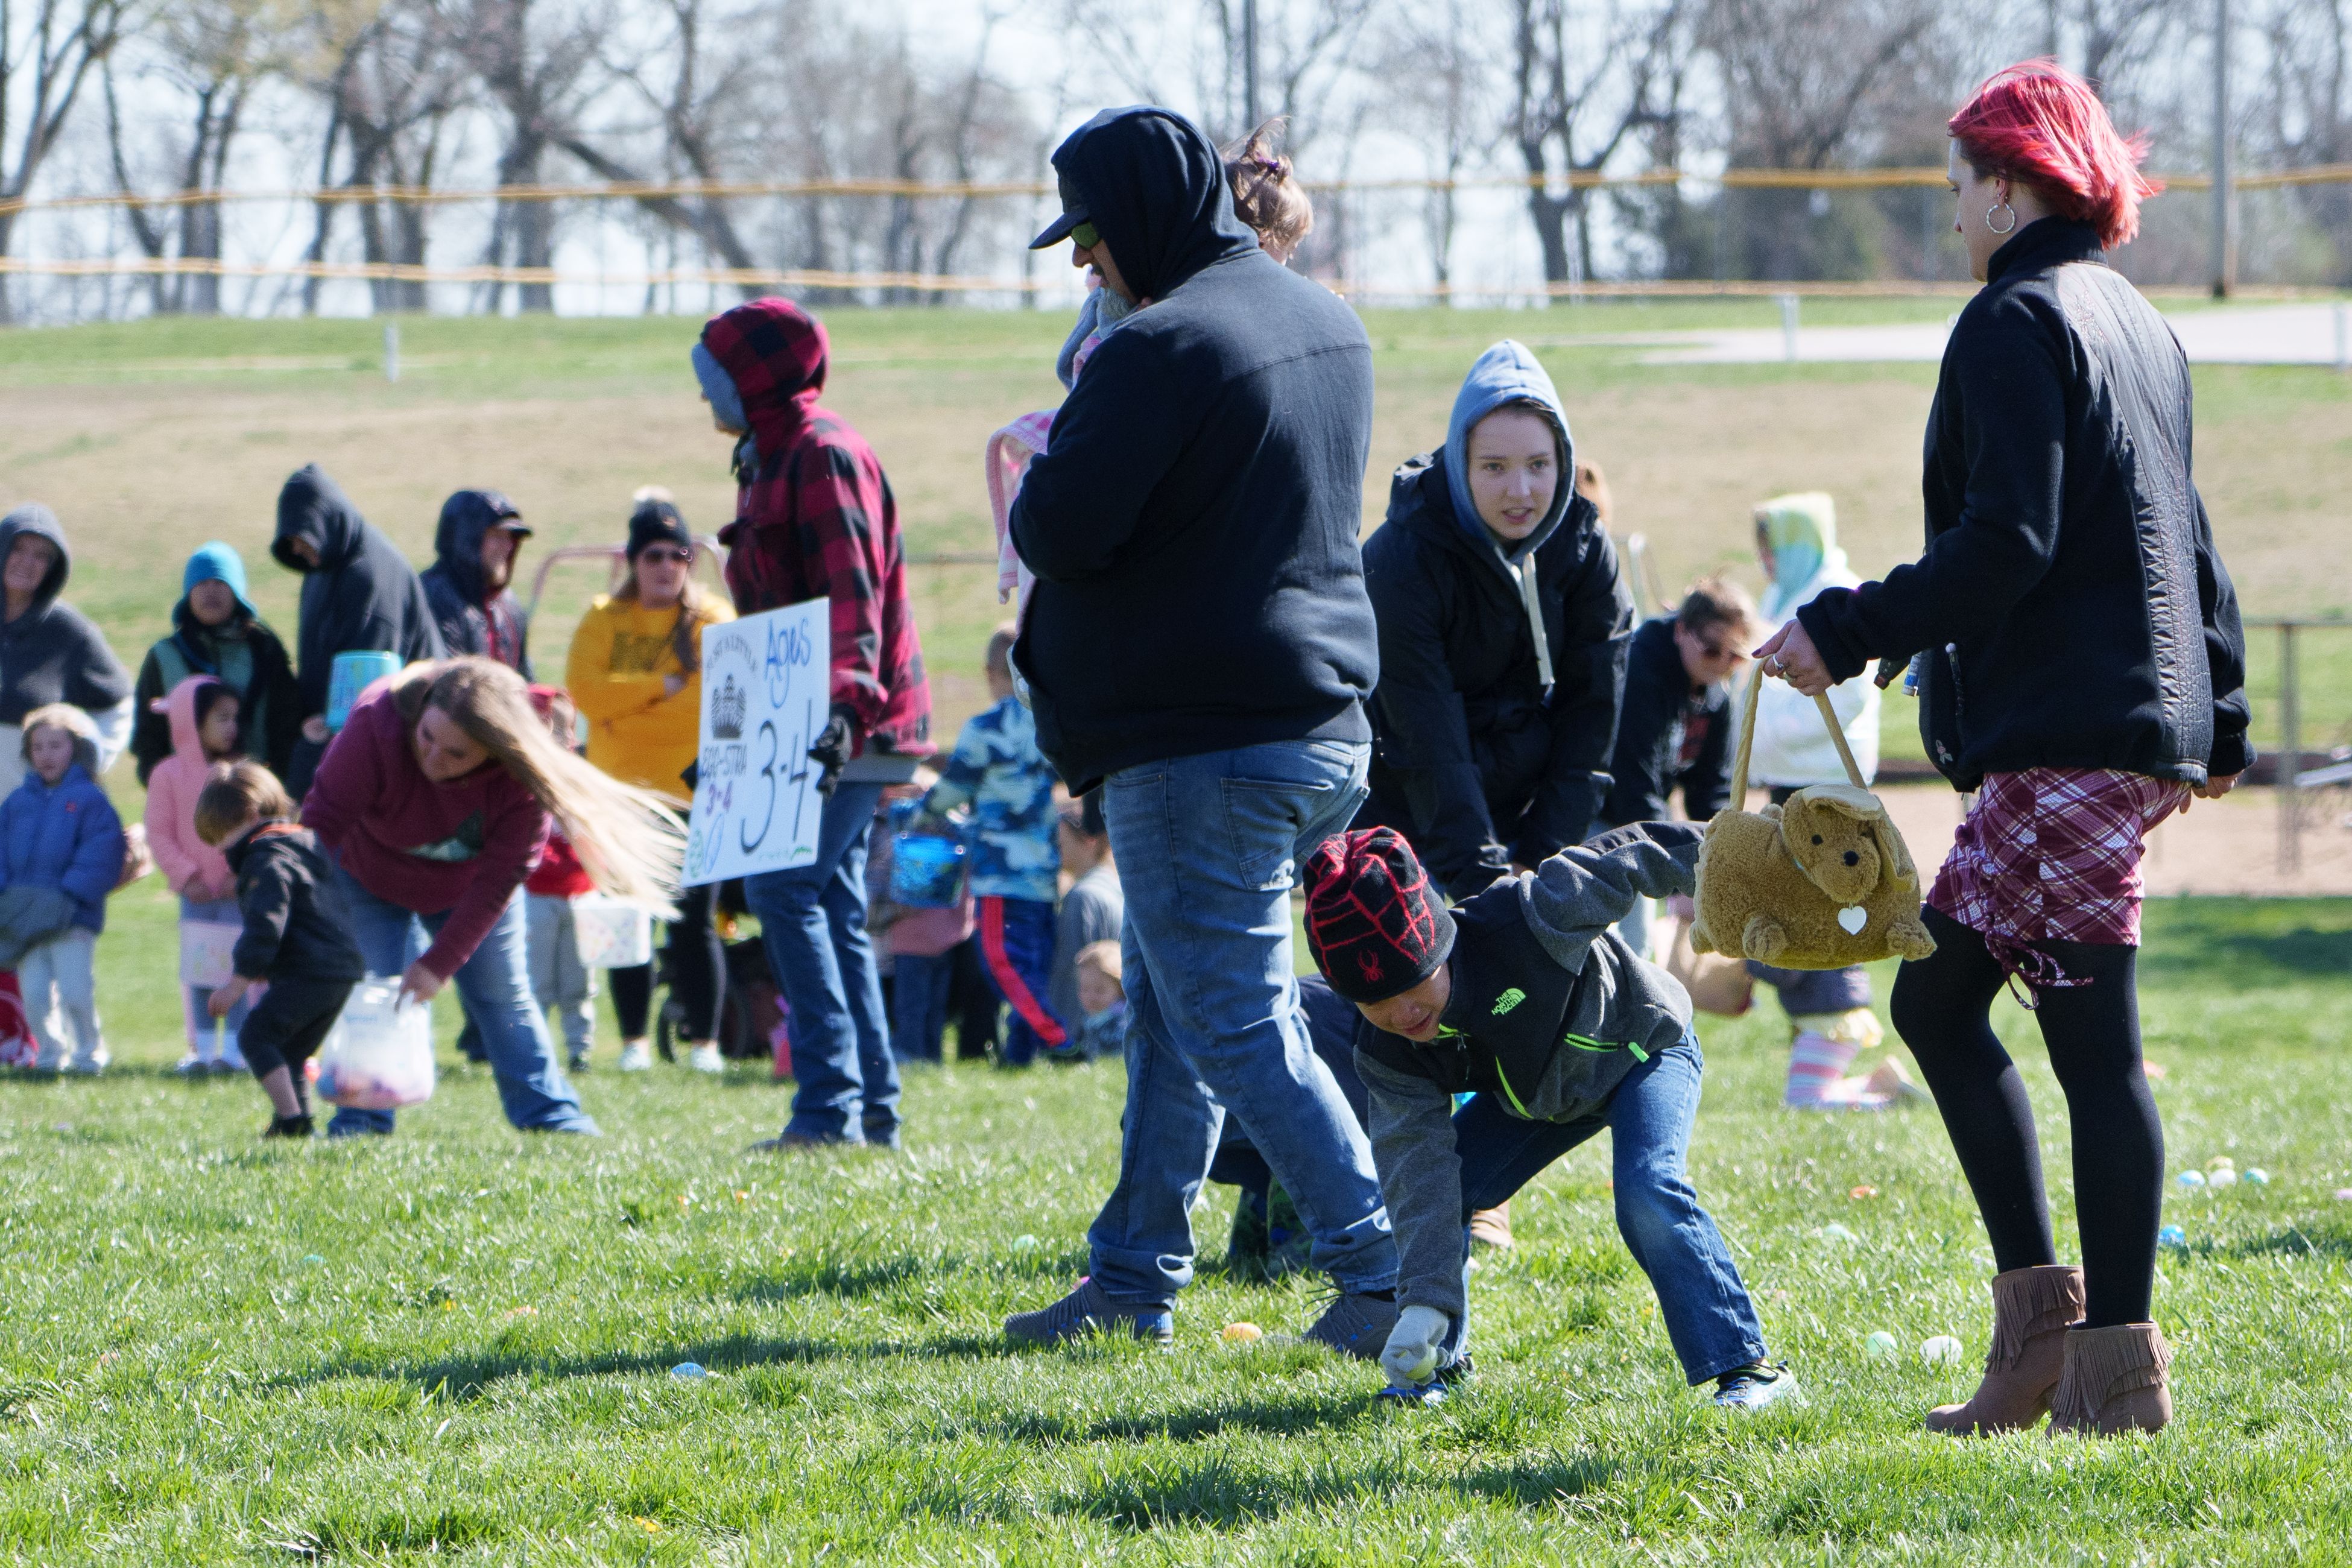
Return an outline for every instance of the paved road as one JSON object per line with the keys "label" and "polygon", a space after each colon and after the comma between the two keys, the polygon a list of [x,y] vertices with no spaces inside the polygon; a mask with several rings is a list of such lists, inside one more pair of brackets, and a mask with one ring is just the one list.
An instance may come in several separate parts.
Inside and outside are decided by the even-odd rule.
{"label": "paved road", "polygon": [[[2352,308],[2340,302],[2202,308],[2172,313],[2168,318],[2192,363],[2342,364],[2352,349]],[[1796,359],[1811,363],[1938,362],[1942,357],[1948,324],[1923,323],[1892,326],[1801,327],[1796,335]],[[1643,357],[1651,363],[1756,363],[1785,361],[1789,345],[1780,329],[1650,334],[1633,341],[1650,351]]]}

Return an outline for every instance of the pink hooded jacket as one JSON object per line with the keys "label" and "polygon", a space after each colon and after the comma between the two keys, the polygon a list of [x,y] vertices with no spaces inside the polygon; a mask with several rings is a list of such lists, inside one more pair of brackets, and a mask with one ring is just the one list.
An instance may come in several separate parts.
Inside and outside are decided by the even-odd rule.
{"label": "pink hooded jacket", "polygon": [[197,730],[194,700],[204,686],[220,684],[213,676],[198,674],[180,681],[157,705],[169,718],[173,753],[156,766],[149,780],[143,816],[150,848],[172,891],[205,902],[234,896],[235,879],[221,851],[203,842],[194,829],[194,808],[209,768]]}

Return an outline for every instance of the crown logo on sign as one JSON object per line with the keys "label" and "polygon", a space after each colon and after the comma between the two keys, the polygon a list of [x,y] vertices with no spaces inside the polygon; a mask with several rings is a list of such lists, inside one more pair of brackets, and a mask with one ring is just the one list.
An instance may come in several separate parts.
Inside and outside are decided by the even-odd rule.
{"label": "crown logo on sign", "polygon": [[724,679],[713,700],[713,731],[716,738],[723,740],[740,740],[748,705],[747,696],[733,680],[730,673]]}

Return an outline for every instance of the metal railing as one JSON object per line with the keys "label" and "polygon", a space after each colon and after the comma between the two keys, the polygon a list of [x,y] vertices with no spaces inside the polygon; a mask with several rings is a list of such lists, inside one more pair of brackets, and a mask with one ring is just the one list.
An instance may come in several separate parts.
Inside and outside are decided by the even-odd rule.
{"label": "metal railing", "polygon": [[2242,623],[2245,631],[2275,630],[2279,637],[2279,742],[2274,778],[2278,805],[2277,868],[2282,875],[2295,875],[2302,868],[2302,835],[2305,824],[2305,792],[2352,782],[2352,760],[2332,756],[2319,767],[2306,767],[2303,745],[2303,697],[2300,668],[2300,634],[2307,631],[2352,629],[2352,617],[2248,617]]}

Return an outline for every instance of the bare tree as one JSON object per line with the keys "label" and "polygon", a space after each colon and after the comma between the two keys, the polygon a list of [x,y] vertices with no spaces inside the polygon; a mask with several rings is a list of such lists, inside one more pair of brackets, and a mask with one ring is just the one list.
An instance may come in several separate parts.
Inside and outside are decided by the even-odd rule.
{"label": "bare tree", "polygon": [[[56,146],[92,72],[145,16],[140,0],[32,0],[28,5],[0,0],[0,256],[7,255],[22,202]],[[15,320],[12,295],[0,279],[0,324]],[[21,121],[13,147],[9,137]]]}
{"label": "bare tree", "polygon": [[[160,152],[178,203],[163,214],[133,200],[124,209],[135,241],[149,258],[161,258],[174,245],[181,259],[218,261],[222,257],[223,215],[219,202],[195,199],[222,191],[228,155],[256,88],[278,68],[281,40],[265,0],[191,0],[163,15],[154,33],[163,58],[150,75],[174,89],[190,110],[184,130],[162,135]],[[142,194],[121,103],[116,60],[111,56],[100,65],[110,163],[119,191],[128,197]],[[159,312],[218,313],[222,281],[216,273],[149,277],[152,307]]]}
{"label": "bare tree", "polygon": [[[461,16],[461,46],[489,98],[506,120],[495,174],[500,187],[530,186],[542,182],[544,156],[576,122],[609,19],[597,11],[563,8],[542,0],[473,0]],[[543,268],[552,266],[554,209],[548,201],[502,199],[496,205],[485,263]],[[519,287],[520,304],[525,311],[552,311],[552,286],[533,281]],[[487,309],[498,310],[502,285],[492,283],[486,287]]]}
{"label": "bare tree", "polygon": [[1433,278],[1441,291],[1450,289],[1458,213],[1456,182],[1492,148],[1498,128],[1492,109],[1493,84],[1486,41],[1478,36],[1475,17],[1467,0],[1436,0],[1426,7],[1397,7],[1391,12],[1385,39],[1372,68],[1377,79],[1393,85],[1390,102],[1422,131],[1423,162],[1431,184],[1422,213]]}
{"label": "bare tree", "polygon": [[[2345,0],[2283,0],[2263,18],[2267,43],[2267,77],[2253,121],[2260,152],[2290,169],[2352,162],[2352,4]],[[2334,261],[2327,280],[2338,287],[2352,286],[2352,185],[2336,183],[2298,186],[2291,198]]]}
{"label": "bare tree", "polygon": [[[1591,188],[1575,185],[1572,177],[1601,172],[1632,135],[1655,116],[1654,94],[1672,71],[1685,37],[1686,0],[1612,5],[1596,18],[1580,17],[1566,0],[1513,0],[1513,71],[1508,137],[1516,144],[1529,180],[1528,208],[1541,247],[1546,280],[1556,284],[1591,275]],[[1573,259],[1567,225],[1576,223]]]}
{"label": "bare tree", "polygon": [[[430,0],[355,0],[338,8],[320,7],[311,17],[313,35],[291,72],[325,104],[328,118],[320,140],[319,186],[322,192],[373,193],[382,186],[430,188],[440,170],[447,124],[467,100],[464,63],[452,45],[451,22]],[[337,216],[347,207],[355,210],[366,262],[420,267],[425,259],[429,207],[421,202],[370,195],[364,199],[323,199],[316,205],[310,262],[325,260]],[[422,310],[429,301],[422,282],[379,279],[371,284],[372,303],[377,310]],[[302,296],[306,314],[319,306],[320,279],[307,279]]]}

